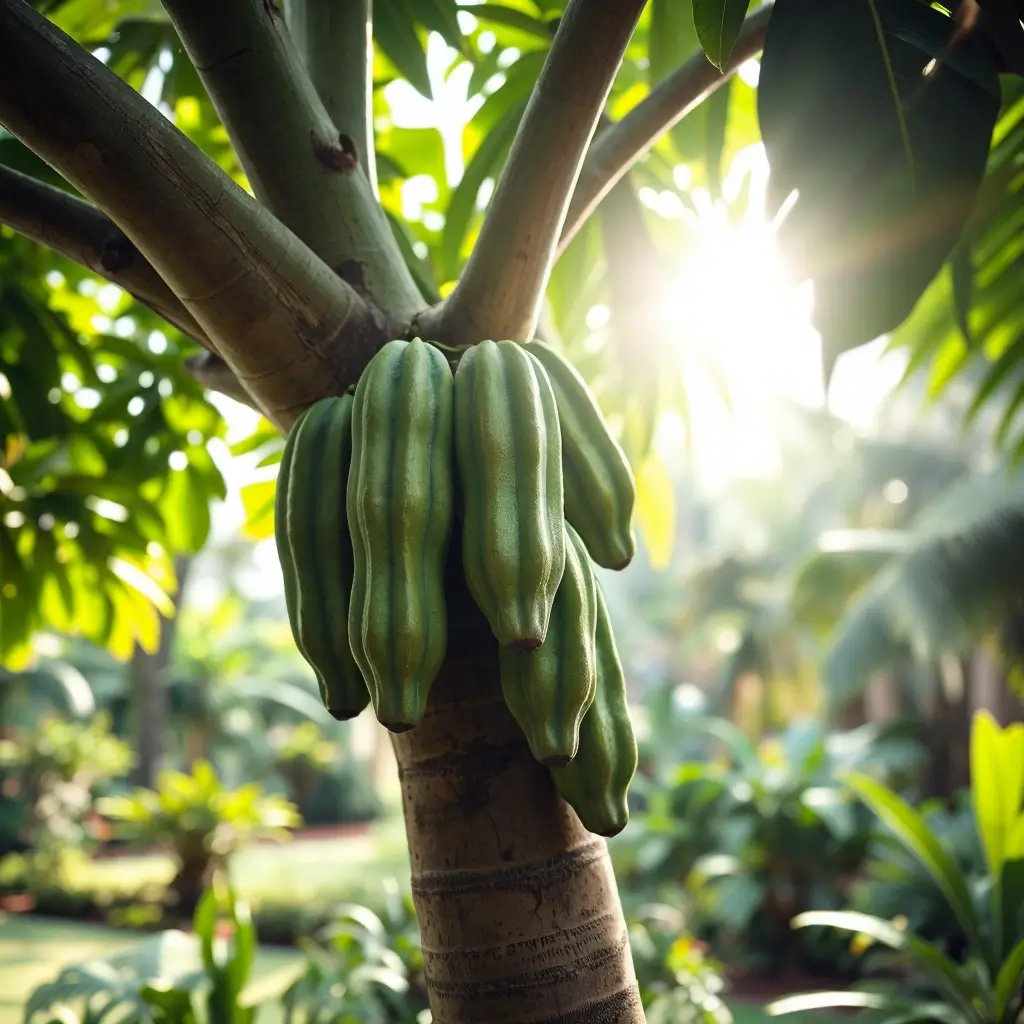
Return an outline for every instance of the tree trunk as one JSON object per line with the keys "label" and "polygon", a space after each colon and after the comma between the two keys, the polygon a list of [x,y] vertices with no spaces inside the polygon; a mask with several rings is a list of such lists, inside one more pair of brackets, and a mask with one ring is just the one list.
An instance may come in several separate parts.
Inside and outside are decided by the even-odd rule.
{"label": "tree trunk", "polygon": [[[412,868],[412,890],[421,932],[425,972],[434,1024],[530,1024],[585,1021],[589,1024],[639,1024],[644,1020],[623,916],[605,840],[586,831],[554,789],[549,772],[531,757],[525,739],[505,705],[500,688],[496,643],[461,579],[448,572],[449,655],[431,691],[427,716],[417,728],[394,737]],[[451,563],[460,564],[458,541],[453,538]]]}
{"label": "tree trunk", "polygon": [[[150,655],[136,644],[129,669],[134,717],[134,744],[138,758],[132,779],[137,785],[153,788],[163,750],[163,731],[169,719],[167,669],[170,661],[176,629],[176,618],[167,619],[160,617],[160,642],[157,651]],[[175,559],[175,570],[179,588],[174,596],[175,613],[179,613],[192,558],[180,557]]]}

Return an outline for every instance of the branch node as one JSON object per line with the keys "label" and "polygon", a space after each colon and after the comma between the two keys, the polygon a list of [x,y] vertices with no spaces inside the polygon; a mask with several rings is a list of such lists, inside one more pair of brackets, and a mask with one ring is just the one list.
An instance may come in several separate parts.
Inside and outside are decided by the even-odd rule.
{"label": "branch node", "polygon": [[103,269],[110,273],[115,274],[125,270],[135,261],[138,251],[132,242],[118,229],[114,229],[106,240],[102,242],[100,253],[100,263]]}
{"label": "branch node", "polygon": [[356,145],[352,137],[344,133],[339,133],[338,141],[334,144],[323,141],[317,134],[314,128],[310,130],[310,137],[314,153],[319,162],[329,169],[345,173],[355,172],[359,165],[359,159]]}
{"label": "branch node", "polygon": [[335,273],[344,281],[362,295],[366,293],[365,267],[361,261],[353,259],[344,261],[334,268]]}

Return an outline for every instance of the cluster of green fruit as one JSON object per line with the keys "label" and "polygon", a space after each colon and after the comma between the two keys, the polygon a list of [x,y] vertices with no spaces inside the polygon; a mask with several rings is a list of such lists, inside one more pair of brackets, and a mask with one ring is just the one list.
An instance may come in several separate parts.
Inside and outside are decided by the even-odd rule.
{"label": "cluster of green fruit", "polygon": [[297,647],[316,672],[325,706],[336,719],[351,719],[371,703],[378,721],[393,732],[407,731],[423,719],[431,686],[446,656],[448,631],[444,571],[456,515],[461,529],[462,567],[469,590],[499,643],[501,686],[507,705],[524,733],[533,756],[549,768],[557,788],[591,832],[613,836],[628,823],[626,794],[637,764],[637,750],[627,709],[625,683],[603,595],[591,563],[618,570],[629,563],[636,549],[631,524],[636,491],[630,468],[583,379],[556,351],[538,342],[486,341],[455,354],[418,339],[389,341],[370,361],[353,393],[321,400],[303,413],[289,434],[278,481],[275,527],[290,622]]}

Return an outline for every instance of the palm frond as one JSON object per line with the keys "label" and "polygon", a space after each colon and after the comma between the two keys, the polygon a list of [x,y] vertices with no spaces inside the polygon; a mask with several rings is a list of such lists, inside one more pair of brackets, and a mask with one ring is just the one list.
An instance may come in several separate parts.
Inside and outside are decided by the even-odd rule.
{"label": "palm frond", "polygon": [[815,550],[797,569],[791,585],[789,606],[797,624],[821,635],[834,629],[855,596],[868,585],[891,559],[910,550],[913,543],[913,534],[906,530],[843,529],[826,531],[819,536]]}
{"label": "palm frond", "polygon": [[1016,460],[1024,456],[1024,292],[1020,287],[1024,257],[1024,81],[1005,78],[1003,111],[993,136],[986,178],[963,236],[944,270],[937,276],[910,317],[892,336],[890,346],[901,349],[910,357],[905,379],[925,377],[931,398],[947,392],[954,386],[967,392],[966,420],[987,419],[997,446],[1011,452]]}
{"label": "palm frond", "polygon": [[966,653],[999,624],[1024,591],[1024,474],[993,473],[958,481],[928,508],[914,527],[914,546],[904,554],[894,557],[862,591],[839,626],[822,666],[831,699],[840,701],[861,690],[871,675],[910,657],[932,662],[945,653]]}
{"label": "palm frond", "polygon": [[823,659],[821,672],[828,704],[833,710],[844,706],[864,691],[872,675],[895,667],[906,661],[910,655],[908,644],[894,633],[884,601],[875,586],[870,586],[843,619],[839,630]]}

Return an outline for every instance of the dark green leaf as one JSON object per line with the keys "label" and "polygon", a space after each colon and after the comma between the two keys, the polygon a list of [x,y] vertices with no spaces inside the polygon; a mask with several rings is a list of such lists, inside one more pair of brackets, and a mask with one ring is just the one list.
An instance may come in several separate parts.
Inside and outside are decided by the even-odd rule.
{"label": "dark green leaf", "polygon": [[453,190],[447,210],[442,242],[442,258],[446,279],[453,279],[457,274],[460,262],[460,254],[473,215],[478,194],[483,183],[487,178],[496,176],[501,162],[511,144],[526,105],[521,101],[510,108],[484,140],[467,166],[457,187]]}
{"label": "dark green leaf", "polygon": [[693,18],[697,36],[708,59],[720,70],[724,69],[730,58],[749,6],[750,0],[693,0]]}

